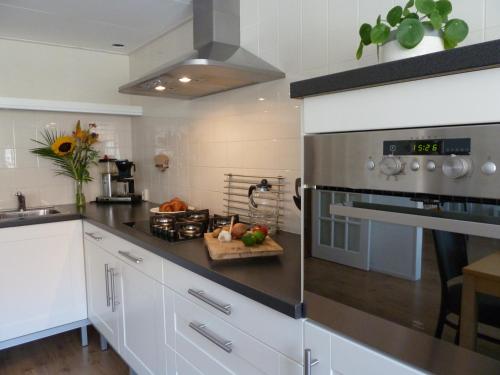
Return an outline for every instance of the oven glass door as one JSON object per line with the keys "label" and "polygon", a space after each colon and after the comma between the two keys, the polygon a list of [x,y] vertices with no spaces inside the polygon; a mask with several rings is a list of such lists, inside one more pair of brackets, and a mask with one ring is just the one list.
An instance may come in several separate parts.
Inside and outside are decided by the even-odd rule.
{"label": "oven glass door", "polygon": [[[500,360],[500,333],[500,206],[475,203],[419,201],[406,197],[343,191],[323,187],[310,190],[310,199],[304,203],[311,206],[305,224],[306,235],[304,269],[304,289],[410,328],[477,351]],[[458,331],[458,326],[471,327],[479,322],[479,331],[475,332],[469,328]],[[471,289],[475,286],[478,290],[477,299]]]}

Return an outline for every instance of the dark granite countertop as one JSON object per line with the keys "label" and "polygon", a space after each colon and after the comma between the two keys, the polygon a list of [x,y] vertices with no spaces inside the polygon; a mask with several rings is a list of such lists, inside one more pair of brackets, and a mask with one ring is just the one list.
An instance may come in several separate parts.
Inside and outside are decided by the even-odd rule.
{"label": "dark granite countertop", "polygon": [[435,77],[498,67],[500,66],[500,39],[444,51],[396,61],[385,63],[304,80],[290,83],[290,98],[302,98],[317,95],[351,90]]}
{"label": "dark granite countertop", "polygon": [[230,289],[278,311],[294,318],[303,318],[303,307],[301,301],[301,266],[300,235],[282,232],[272,237],[285,249],[283,256],[275,257],[213,262],[209,257],[203,239],[192,240],[174,243],[168,242],[134,229],[123,223],[145,220],[149,219],[149,209],[158,205],[145,202],[137,205],[117,204],[108,205],[91,203],[81,212],[73,205],[55,206],[62,213],[50,216],[0,222],[0,228],[72,220],[82,218],[95,225],[179,265]]}
{"label": "dark granite countertop", "polygon": [[352,341],[356,341],[407,364],[433,374],[446,375],[450,374],[459,375],[485,375],[500,374],[500,361],[466,349],[449,342],[437,339],[422,332],[410,329],[395,323],[367,313],[316,294],[306,291],[304,293],[304,303],[306,307],[306,317],[347,338]]}

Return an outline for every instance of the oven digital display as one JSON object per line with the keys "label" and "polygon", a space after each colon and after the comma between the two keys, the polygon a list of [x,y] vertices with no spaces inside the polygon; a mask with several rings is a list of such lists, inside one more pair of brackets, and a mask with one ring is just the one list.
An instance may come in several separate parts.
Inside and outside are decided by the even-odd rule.
{"label": "oven digital display", "polygon": [[449,155],[453,154],[458,155],[469,155],[471,151],[471,138],[459,138],[455,139],[440,139],[418,140],[409,140],[383,141],[384,155]]}
{"label": "oven digital display", "polygon": [[442,141],[438,141],[432,140],[430,141],[418,141],[412,142],[411,146],[411,150],[414,155],[441,155]]}

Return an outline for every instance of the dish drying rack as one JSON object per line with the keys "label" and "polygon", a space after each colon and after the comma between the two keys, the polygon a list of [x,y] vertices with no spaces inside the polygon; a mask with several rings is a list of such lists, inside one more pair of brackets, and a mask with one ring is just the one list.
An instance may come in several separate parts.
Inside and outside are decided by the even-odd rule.
{"label": "dish drying rack", "polygon": [[285,181],[285,177],[279,176],[260,176],[233,174],[224,174],[224,205],[226,216],[238,214],[242,221],[246,222],[250,222],[250,211],[248,205],[248,191],[251,185],[255,185],[260,183],[262,179],[267,179],[272,186],[271,192],[275,195],[276,206],[278,213],[276,225],[277,232],[283,224],[284,208]]}

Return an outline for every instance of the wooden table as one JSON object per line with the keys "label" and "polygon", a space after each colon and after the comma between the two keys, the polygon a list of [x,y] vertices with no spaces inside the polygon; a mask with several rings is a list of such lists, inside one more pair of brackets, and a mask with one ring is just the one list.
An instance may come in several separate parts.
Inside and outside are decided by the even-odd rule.
{"label": "wooden table", "polygon": [[460,333],[460,345],[471,350],[475,350],[476,346],[477,326],[477,304],[476,293],[480,293],[492,295],[500,298],[500,251],[488,256],[466,266],[463,270],[463,284],[461,310]]}

